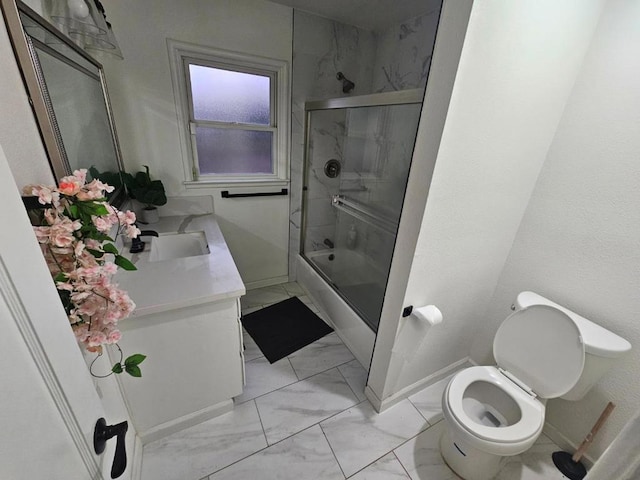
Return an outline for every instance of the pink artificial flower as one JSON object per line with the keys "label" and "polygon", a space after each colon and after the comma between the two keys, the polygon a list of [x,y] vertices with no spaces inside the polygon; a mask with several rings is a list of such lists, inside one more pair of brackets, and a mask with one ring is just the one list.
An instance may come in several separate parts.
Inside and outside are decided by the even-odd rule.
{"label": "pink artificial flower", "polygon": [[52,231],[50,237],[51,243],[57,247],[68,247],[72,244],[74,239],[73,235],[68,233],[63,230],[56,230]]}
{"label": "pink artificial flower", "polygon": [[107,233],[109,232],[112,226],[112,224],[108,219],[107,217],[101,216],[92,216],[92,221],[95,226],[100,232]]}
{"label": "pink artificial flower", "polygon": [[58,190],[61,194],[68,196],[73,196],[77,194],[80,190],[84,182],[79,178],[73,175],[69,176],[66,176],[61,179],[59,183]]}
{"label": "pink artificial flower", "polygon": [[91,296],[91,292],[81,291],[79,292],[75,292],[71,294],[71,300],[75,303],[79,303],[87,299]]}
{"label": "pink artificial flower", "polygon": [[79,342],[84,342],[88,339],[89,335],[88,325],[86,324],[77,324],[73,326],[73,330],[74,334]]}
{"label": "pink artificial flower", "polygon": [[23,189],[24,193],[33,195],[38,196],[38,200],[40,204],[44,205],[48,204],[52,204],[56,205],[59,201],[59,193],[52,188],[40,185],[32,185],[26,187]]}
{"label": "pink artificial flower", "polygon": [[122,226],[123,225],[132,225],[136,222],[136,217],[135,213],[132,212],[128,210],[124,212],[118,212],[118,218]]}
{"label": "pink artificial flower", "polygon": [[104,274],[108,275],[112,275],[116,273],[117,271],[117,267],[114,263],[110,262],[106,262],[102,267]]}
{"label": "pink artificial flower", "polygon": [[49,242],[50,232],[50,227],[33,227],[33,229],[36,235],[36,237],[39,243],[45,244]]}
{"label": "pink artificial flower", "polygon": [[93,249],[95,250],[99,248],[101,243],[94,239],[85,239],[85,244],[87,248]]}
{"label": "pink artificial flower", "polygon": [[96,347],[101,345],[105,342],[107,338],[105,334],[101,331],[91,331],[88,340],[88,345],[92,347]]}
{"label": "pink artificial flower", "polygon": [[63,290],[70,291],[70,292],[74,290],[74,287],[72,283],[66,282],[58,282],[56,285],[57,289],[59,290]]}
{"label": "pink artificial flower", "polygon": [[81,184],[85,184],[86,183],[87,169],[79,169],[74,171],[73,170],[73,175]]}
{"label": "pink artificial flower", "polygon": [[141,233],[141,231],[134,225],[128,225],[125,229],[126,236],[131,239],[134,238],[138,237]]}
{"label": "pink artificial flower", "polygon": [[95,179],[90,183],[86,185],[87,188],[101,193],[104,192],[110,193],[114,191],[115,187],[104,183],[97,179]]}
{"label": "pink artificial flower", "polygon": [[54,205],[44,211],[44,218],[48,226],[33,227],[52,277],[64,272],[64,280],[56,282],[58,291],[66,291],[71,305],[68,318],[78,342],[91,352],[101,352],[103,343],[116,343],[122,336],[116,326],[118,321],[129,316],[135,307],[127,293],[111,283],[110,279],[117,271],[117,266],[101,257],[96,258],[89,250],[102,251],[104,242],[85,237],[82,221],[70,218],[72,207],[77,201],[85,201],[104,206],[108,213],[91,217],[93,225],[99,232],[108,233],[115,224],[131,238],[141,233],[134,224],[136,217],[131,211],[120,212],[104,201],[105,192],[112,192],[114,188],[97,180],[86,183],[87,170],[81,169],[61,179],[58,188],[32,184],[24,188],[24,193],[37,195],[40,203]]}
{"label": "pink artificial flower", "polygon": [[107,338],[106,342],[110,344],[113,344],[118,342],[121,338],[121,333],[118,329],[113,329],[107,334]]}
{"label": "pink artificial flower", "polygon": [[78,241],[75,246],[74,249],[74,254],[76,257],[80,257],[82,254],[85,248],[85,245],[83,241]]}

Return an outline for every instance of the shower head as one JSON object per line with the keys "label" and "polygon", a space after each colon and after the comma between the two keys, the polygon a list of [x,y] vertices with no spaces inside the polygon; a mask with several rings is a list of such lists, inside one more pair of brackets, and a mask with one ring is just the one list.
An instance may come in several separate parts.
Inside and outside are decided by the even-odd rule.
{"label": "shower head", "polygon": [[346,78],[342,72],[337,72],[336,77],[339,81],[342,81],[342,87],[343,93],[349,93],[353,90],[355,86],[354,82],[351,81]]}

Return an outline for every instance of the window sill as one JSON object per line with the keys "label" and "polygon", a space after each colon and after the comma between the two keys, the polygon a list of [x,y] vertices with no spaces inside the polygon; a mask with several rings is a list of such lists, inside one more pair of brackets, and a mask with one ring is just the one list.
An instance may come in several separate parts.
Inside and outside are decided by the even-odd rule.
{"label": "window sill", "polygon": [[215,180],[203,179],[196,181],[184,181],[183,184],[186,189],[217,188],[251,187],[256,186],[281,187],[289,187],[289,180],[277,179],[236,180]]}

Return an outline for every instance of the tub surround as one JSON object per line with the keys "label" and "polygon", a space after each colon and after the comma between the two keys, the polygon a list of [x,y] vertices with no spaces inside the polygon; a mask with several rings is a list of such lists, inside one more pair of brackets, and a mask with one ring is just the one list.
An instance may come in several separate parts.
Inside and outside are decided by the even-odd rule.
{"label": "tub surround", "polygon": [[376,335],[366,324],[302,257],[298,256],[296,261],[298,282],[308,292],[310,297],[318,307],[323,316],[334,329],[338,335],[363,367],[368,371],[372,356]]}
{"label": "tub surround", "polygon": [[[145,251],[137,254],[125,253],[137,267],[138,271],[118,273],[116,280],[137,305],[133,315],[119,324],[123,335],[119,344],[125,354],[142,353],[148,357],[142,365],[143,378],[139,379],[122,375],[117,378],[133,423],[144,444],[232,410],[234,397],[242,394],[244,382],[244,360],[239,298],[245,294],[245,288],[213,214],[163,216],[157,224],[146,226],[158,232],[160,237],[145,237]],[[150,254],[153,241],[164,236],[190,232],[205,232],[210,253],[190,257],[151,261]],[[111,362],[119,361],[119,352],[109,350]]]}
{"label": "tub surround", "polygon": [[[290,281],[295,279],[301,232],[305,113],[304,106],[306,100],[345,97],[335,76],[337,71],[342,71],[357,85],[351,96],[425,87],[439,16],[438,8],[433,7],[429,12],[379,32],[370,31],[295,9],[294,15],[292,85],[292,119],[291,172],[289,274]],[[315,212],[316,228],[312,236],[322,245],[323,238],[331,238],[335,231],[335,213],[332,209],[322,208]],[[321,167],[328,158],[342,159],[343,143],[330,134],[340,127],[328,121],[325,129],[324,144],[316,144],[318,150],[329,148],[335,150],[321,162]],[[323,175],[310,181],[320,181],[328,190],[338,185],[338,181],[331,181]]]}

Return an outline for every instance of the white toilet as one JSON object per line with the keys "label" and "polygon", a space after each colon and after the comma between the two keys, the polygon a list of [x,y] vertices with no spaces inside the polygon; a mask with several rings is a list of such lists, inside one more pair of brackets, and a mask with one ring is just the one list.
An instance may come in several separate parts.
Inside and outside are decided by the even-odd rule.
{"label": "white toilet", "polygon": [[452,378],[444,392],[442,402],[446,428],[440,440],[441,453],[449,466],[465,480],[489,480],[497,474],[505,457],[520,454],[531,447],[543,430],[546,399],[561,397],[568,400],[579,400],[612,365],[616,359],[631,349],[629,342],[609,331],[533,292],[523,292],[518,295],[514,313],[505,319],[494,337],[493,351],[498,366],[474,366],[461,371]]}

